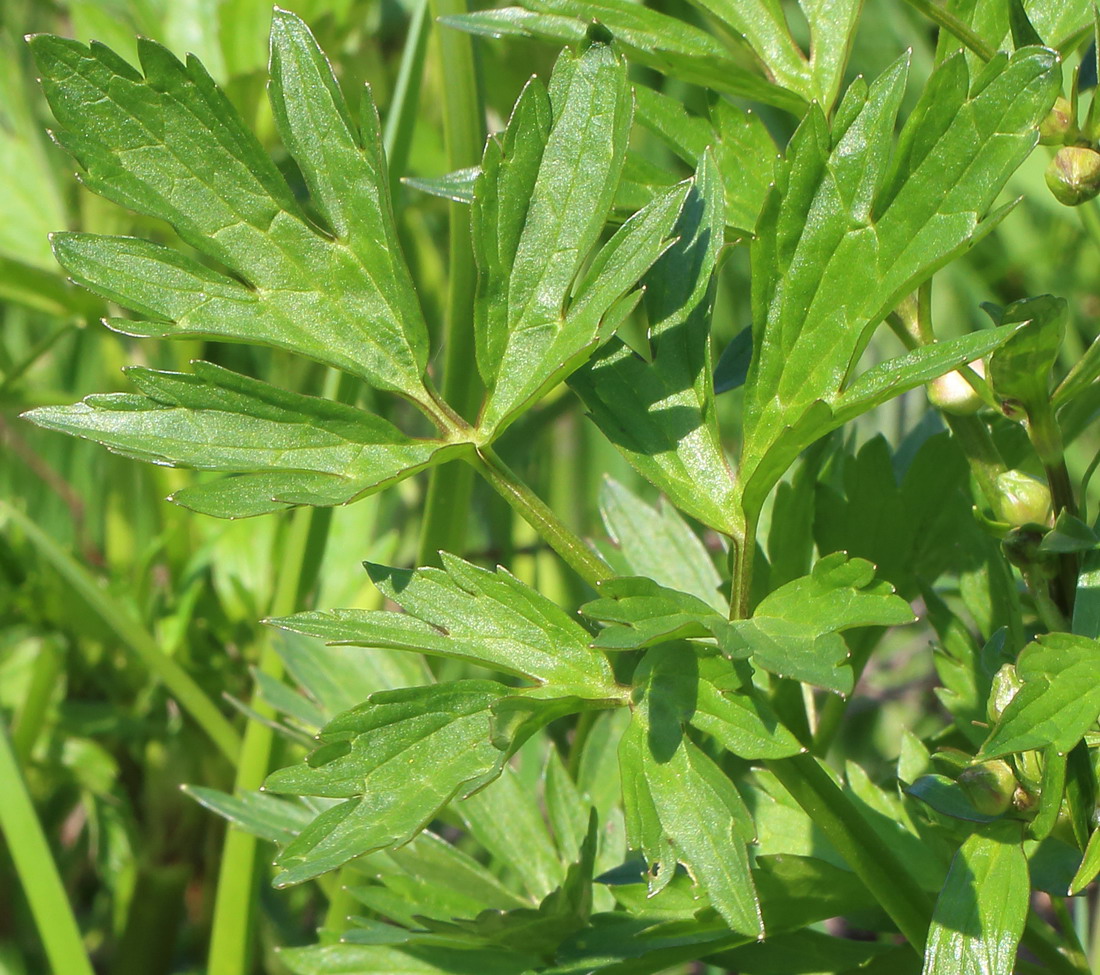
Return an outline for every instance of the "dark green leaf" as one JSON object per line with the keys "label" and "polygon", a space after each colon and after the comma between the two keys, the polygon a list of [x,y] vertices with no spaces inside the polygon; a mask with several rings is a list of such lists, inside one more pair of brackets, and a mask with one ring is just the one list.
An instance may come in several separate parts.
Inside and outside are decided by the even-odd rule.
{"label": "dark green leaf", "polygon": [[[632,118],[632,104],[624,63],[604,44],[593,44],[582,54],[562,53],[551,80],[548,107],[538,88],[529,84],[513,118],[516,159],[510,159],[503,173],[492,158],[505,153],[491,141],[475,193],[475,209],[480,187],[496,210],[496,220],[490,212],[479,224],[488,235],[478,252],[494,256],[482,269],[498,282],[482,290],[482,299],[501,306],[498,314],[480,318],[483,330],[478,345],[480,370],[490,392],[479,424],[484,431],[500,430],[526,404],[580,363],[574,361],[597,337],[588,317],[563,313],[577,275],[600,235],[612,204],[626,152],[626,141]],[[650,248],[649,257],[634,279],[659,255],[677,208],[664,204],[653,236],[646,216],[637,217]],[[536,139],[545,140],[545,148],[538,154]],[[630,289],[618,283],[618,295]],[[535,135],[549,123],[546,135]]]}

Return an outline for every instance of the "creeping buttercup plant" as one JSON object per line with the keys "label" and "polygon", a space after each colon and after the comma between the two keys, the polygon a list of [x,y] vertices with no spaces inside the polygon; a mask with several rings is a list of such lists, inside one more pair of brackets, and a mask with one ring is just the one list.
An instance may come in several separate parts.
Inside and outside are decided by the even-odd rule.
{"label": "creeping buttercup plant", "polygon": [[[1100,870],[1096,760],[1100,698],[1099,530],[1087,519],[1088,476],[1066,462],[1100,404],[1100,345],[1063,368],[1068,304],[1047,294],[988,305],[989,326],[937,340],[932,319],[932,277],[1015,217],[1010,185],[1041,139],[1091,153],[1075,120],[1084,85],[1062,71],[1093,35],[1087,4],[913,5],[941,26],[934,67],[916,91],[905,52],[868,80],[847,70],[862,4],[803,2],[808,54],[777,3],[701,3],[689,19],[619,0],[532,0],[524,6],[471,13],[440,4],[443,70],[469,69],[470,32],[565,43],[547,78],[531,77],[479,157],[413,182],[454,202],[444,350],[402,246],[379,115],[368,87],[349,99],[303,20],[277,8],[270,35],[270,111],[285,155],[276,163],[199,61],[141,39],[137,68],[105,46],[38,34],[29,43],[62,146],[90,191],[173,230],[178,240],[57,231],[52,252],[69,277],[114,310],[105,324],[128,337],[204,340],[214,361],[227,342],[269,347],[326,367],[323,396],[197,359],[186,372],[127,367],[133,390],[31,409],[28,419],[144,461],[207,472],[171,495],[176,504],[218,518],[289,517],[288,574],[270,602],[273,637],[263,649],[244,739],[166,662],[159,673],[187,713],[238,767],[233,793],[196,782],[190,795],[231,822],[214,911],[210,972],[248,972],[252,879],[262,874],[279,889],[316,882],[330,905],[316,944],[280,952],[283,971],[321,973],[923,972],[933,974],[1090,971],[1086,892]],[[576,396],[602,435],[661,498],[658,508],[611,480],[599,500],[611,543],[590,544],[502,458],[510,430]],[[324,508],[351,503],[430,470],[420,566],[365,565],[386,606],[301,611],[324,544]],[[917,622],[931,632],[937,696],[893,743],[897,774],[876,782],[846,750],[845,728],[863,685]],[[462,549],[470,472],[480,476],[560,559],[571,580],[551,593]],[[874,410],[930,384],[933,408],[896,443],[850,438]],[[751,268],[744,323],[721,322],[723,259],[740,248]],[[301,652],[307,638],[390,660],[387,682],[366,689],[350,657]],[[712,90],[705,115],[689,111],[660,77]],[[654,134],[689,175],[653,164],[637,146]],[[1053,186],[1060,202],[1087,205],[1076,175]],[[451,109],[460,115],[467,80],[456,74]],[[56,966],[73,945],[46,936]]]}

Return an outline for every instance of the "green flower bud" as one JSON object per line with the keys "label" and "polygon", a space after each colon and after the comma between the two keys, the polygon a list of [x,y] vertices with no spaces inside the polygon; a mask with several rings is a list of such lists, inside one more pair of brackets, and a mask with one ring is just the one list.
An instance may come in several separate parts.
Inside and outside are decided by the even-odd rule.
{"label": "green flower bud", "polygon": [[[930,403],[942,411],[954,415],[973,415],[984,405],[982,399],[967,380],[961,371],[952,371],[939,377],[928,384],[927,392]],[[980,376],[985,377],[984,363],[979,359],[969,364],[970,368]]]}
{"label": "green flower bud", "polygon": [[1048,525],[1051,516],[1052,508],[1050,491],[1046,484],[1018,470],[1010,470],[997,475],[996,486],[998,494],[995,505],[996,513],[1000,520],[1014,526],[1021,527],[1027,525]]}
{"label": "green flower bud", "polygon": [[1045,176],[1048,187],[1057,200],[1067,206],[1077,206],[1095,198],[1100,192],[1100,153],[1090,148],[1067,146],[1060,149],[1046,170]]}
{"label": "green flower bud", "polygon": [[961,773],[957,781],[976,810],[984,815],[997,816],[1007,811],[1012,804],[1018,785],[1010,765],[1002,760],[998,759],[975,765]]}
{"label": "green flower bud", "polygon": [[1039,126],[1040,144],[1045,145],[1062,145],[1066,141],[1066,137],[1073,125],[1072,107],[1069,100],[1060,96],[1057,100],[1049,113]]}
{"label": "green flower bud", "polygon": [[1023,683],[1018,676],[1014,664],[1009,663],[1002,666],[994,676],[989,697],[987,703],[987,715],[991,723],[996,723]]}
{"label": "green flower bud", "polygon": [[1046,533],[1033,526],[1011,528],[1001,540],[1002,553],[1011,564],[1019,568],[1033,570],[1045,566],[1048,560],[1045,554],[1039,551],[1039,547]]}

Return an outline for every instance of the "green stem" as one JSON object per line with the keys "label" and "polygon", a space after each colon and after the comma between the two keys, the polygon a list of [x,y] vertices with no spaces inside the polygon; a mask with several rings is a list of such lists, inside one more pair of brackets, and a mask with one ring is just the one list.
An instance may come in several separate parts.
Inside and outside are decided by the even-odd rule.
{"label": "green stem", "polygon": [[22,765],[27,763],[43,726],[62,668],[63,653],[61,648],[47,639],[42,642],[34,661],[30,684],[15,714],[12,724],[12,745],[17,759]]}
{"label": "green stem", "polygon": [[594,587],[600,582],[613,578],[615,573],[570,529],[556,515],[487,445],[467,457],[468,461],[529,525],[587,582]]}
{"label": "green stem", "polygon": [[[442,384],[443,398],[455,412],[468,420],[473,419],[484,392],[476,365],[473,314],[477,275],[471,245],[470,206],[453,202],[450,206],[449,245],[449,281],[443,341],[444,369]],[[438,32],[441,76],[443,80],[444,135],[449,167],[453,170],[474,166],[480,161],[484,132],[483,109],[472,38],[463,32],[446,29]],[[464,548],[474,473],[466,466],[454,461],[430,471],[418,553],[419,564],[437,563],[440,549],[461,554]],[[429,0],[433,19],[468,13],[468,0]]]}
{"label": "green stem", "polygon": [[952,34],[983,61],[990,61],[997,54],[989,45],[951,12],[929,0],[907,0],[908,3],[939,26]]}
{"label": "green stem", "polygon": [[733,567],[732,576],[730,608],[729,619],[743,619],[749,616],[751,608],[751,591],[756,544],[757,522],[755,517],[748,517],[742,536],[731,538],[732,550],[731,555]]}
{"label": "green stem", "polygon": [[966,456],[969,465],[988,504],[997,515],[999,492],[996,479],[1008,469],[983,420],[973,415],[960,416],[944,413],[943,418]]}
{"label": "green stem", "polygon": [[1064,953],[1058,940],[1034,914],[1030,911],[1021,941],[1022,945],[1041,962],[1046,971],[1052,975],[1091,975],[1083,956],[1078,964]]}
{"label": "green stem", "polygon": [[111,596],[86,569],[65,552],[20,511],[0,499],[0,513],[16,524],[41,556],[53,566],[75,592],[138,659],[154,677],[161,681],[187,714],[199,725],[226,758],[235,763],[241,748],[241,741],[234,727],[202,689],[176,661],[162,652],[153,636],[131,615],[130,611]]}
{"label": "green stem", "polygon": [[83,944],[80,931],[30,797],[27,791],[5,727],[0,722],[0,791],[4,795],[0,805],[0,832],[4,837],[46,953],[51,971],[68,975],[93,975],[93,970]]}
{"label": "green stem", "polygon": [[[260,870],[257,837],[229,826],[227,830],[217,885],[207,975],[246,975],[251,969],[251,952],[255,929],[254,918]],[[302,508],[293,513],[280,555],[281,566],[268,616],[283,616],[294,612],[313,583],[319,559],[318,547],[324,545],[324,533],[315,530],[314,521],[320,512]],[[250,721],[247,725],[234,784],[234,793],[258,790],[269,772],[275,732],[265,721]],[[261,649],[257,671],[277,681],[282,679],[285,670],[277,648],[278,634],[266,632],[261,638]],[[276,711],[257,695],[251,702],[252,708],[263,718],[273,719]]]}
{"label": "green stem", "polygon": [[421,81],[426,54],[430,23],[427,13],[428,0],[420,0],[410,19],[398,72],[384,125],[383,142],[389,172],[391,197],[397,199],[400,189],[400,182],[406,171],[409,152],[418,112]]}
{"label": "green stem", "polygon": [[766,766],[821,829],[836,849],[893,920],[915,951],[922,954],[932,915],[932,904],[927,894],[919,887],[903,864],[873,830],[816,759],[806,753],[789,758],[767,761]]}

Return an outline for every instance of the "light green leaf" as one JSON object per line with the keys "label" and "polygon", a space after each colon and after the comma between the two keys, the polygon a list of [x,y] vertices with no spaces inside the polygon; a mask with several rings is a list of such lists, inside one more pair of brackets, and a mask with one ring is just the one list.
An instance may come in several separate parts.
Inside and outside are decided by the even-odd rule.
{"label": "light green leaf", "polygon": [[993,218],[982,221],[1005,182],[1035,144],[1037,127],[1059,90],[1059,65],[1052,51],[1030,48],[992,60],[971,87],[961,54],[938,66],[894,147],[893,130],[907,75],[906,63],[898,62],[870,87],[854,83],[838,110],[832,132],[821,112],[813,107],[792,139],[775,188],[762,214],[753,248],[753,359],[745,389],[745,440],[739,474],[746,514],[752,521],[768,493],[802,448],[849,417],[835,415],[873,330],[900,299],[985,232]]}
{"label": "light green leaf", "polygon": [[357,127],[313,38],[293,14],[278,12],[273,33],[273,106],[288,148],[304,175],[331,234],[312,225],[274,164],[194,57],[185,66],[152,40],[138,42],[144,76],[104,47],[42,35],[31,41],[45,93],[63,129],[56,136],[84,168],[84,182],[97,193],[138,212],[168,221],[185,241],[232,273],[232,277],[161,246],[129,239],[66,234],[55,238],[55,256],[78,283],[153,320],[120,326],[130,334],[210,337],[269,345],[294,351],[431,406],[421,380],[428,356],[427,329],[397,244],[389,203],[376,114],[368,98]]}
{"label": "light green leaf", "polygon": [[912,611],[888,583],[874,581],[874,565],[862,559],[850,559],[840,551],[818,561],[810,574],[786,584],[764,597],[749,620],[707,622],[723,650],[735,658],[751,656],[754,663],[779,676],[790,677],[844,694],[852,689],[853,676],[847,661],[850,652],[840,632],[853,627],[902,625],[915,621]]}
{"label": "light green leaf", "polygon": [[[40,138],[40,127],[31,110],[32,104],[19,55],[5,36],[0,42],[0,172],[5,173],[5,191],[0,202],[0,259],[23,265],[28,272],[52,281],[52,286],[60,291],[62,284],[49,250],[48,234],[66,223],[65,208]],[[8,293],[4,275],[0,275],[0,293]]]}
{"label": "light green leaf", "polygon": [[173,498],[185,505],[223,517],[242,517],[299,503],[342,504],[383,487],[468,448],[439,441],[410,439],[386,420],[354,407],[290,392],[205,362],[194,362],[194,374],[162,372],[136,367],[126,373],[144,395],[122,394],[93,395],[73,406],[43,407],[25,415],[39,425],[97,441],[116,452],[153,463],[206,470],[261,474],[260,478],[235,478],[183,490]]}
{"label": "light green leaf", "polygon": [[264,785],[265,791],[348,799],[321,814],[281,851],[276,863],[283,869],[274,882],[282,887],[309,879],[373,850],[396,846],[413,838],[454,796],[471,793],[496,777],[507,754],[491,742],[491,706],[513,692],[502,684],[469,680],[377,693],[327,724],[318,737],[319,745],[303,762],[271,773]]}
{"label": "light green leaf", "polygon": [[1030,888],[1027,861],[1021,846],[1020,824],[1006,823],[982,827],[967,839],[955,857],[934,911],[924,962],[923,975],[1011,975],[1015,968],[1017,947],[1027,918]]}
{"label": "light green leaf", "polygon": [[1040,636],[1020,653],[1016,663],[1017,675],[1025,683],[1004,710],[981,750],[982,756],[992,758],[1016,752],[1052,746],[1059,752],[1068,753],[1100,716],[1100,643],[1093,639],[1064,633],[1047,633]]}
{"label": "light green leaf", "polygon": [[736,530],[733,480],[721,445],[714,408],[709,322],[712,297],[711,279],[723,241],[724,226],[721,182],[710,155],[704,153],[693,191],[685,204],[676,228],[678,239],[646,276],[646,309],[649,317],[652,362],[648,363],[617,339],[608,344],[589,366],[577,372],[569,382],[585,402],[597,424],[639,472],[669,496],[679,508],[708,525],[731,535]]}
{"label": "light green leaf", "polygon": [[725,603],[719,590],[722,580],[707,549],[679,514],[662,499],[656,507],[649,505],[616,481],[606,478],[601,488],[599,499],[601,516],[612,541],[618,546],[631,574],[646,577],[664,586],[696,597],[715,609],[724,610]]}
{"label": "light green leaf", "polygon": [[559,691],[581,691],[599,697],[618,696],[610,668],[602,653],[590,647],[592,636],[569,614],[501,568],[493,573],[443,552],[443,568],[426,567],[411,571],[368,564],[368,571],[381,592],[406,610],[405,614],[384,611],[344,610],[305,613],[267,621],[279,627],[323,639],[331,644],[394,648],[463,660],[552,686]]}
{"label": "light green leaf", "polygon": [[563,882],[566,870],[548,830],[537,795],[522,783],[519,776],[511,766],[507,766],[492,788],[477,792],[455,805],[454,810],[461,818],[468,831],[490,854],[499,866],[514,871],[529,894],[538,902]]}

